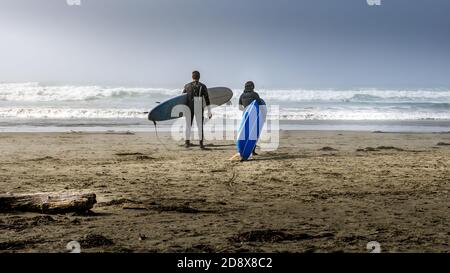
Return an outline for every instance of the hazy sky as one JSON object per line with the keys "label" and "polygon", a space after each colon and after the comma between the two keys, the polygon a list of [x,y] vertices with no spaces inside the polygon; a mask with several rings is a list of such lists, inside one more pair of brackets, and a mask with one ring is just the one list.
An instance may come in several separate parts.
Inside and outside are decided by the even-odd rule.
{"label": "hazy sky", "polygon": [[178,87],[189,81],[192,69],[202,71],[202,80],[209,85],[225,85],[240,88],[246,80],[255,80],[257,87],[272,88],[325,88],[370,87],[389,88],[450,87],[450,0],[382,0],[382,6],[368,6],[365,0],[110,0],[81,0],[81,6],[68,6],[65,0],[0,0],[0,82],[25,82],[34,81],[59,84],[88,84]]}

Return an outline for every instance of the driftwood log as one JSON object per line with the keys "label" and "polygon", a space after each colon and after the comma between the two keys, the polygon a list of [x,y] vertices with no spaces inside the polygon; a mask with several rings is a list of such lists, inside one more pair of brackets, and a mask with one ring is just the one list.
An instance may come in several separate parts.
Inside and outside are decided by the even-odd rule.
{"label": "driftwood log", "polygon": [[36,212],[48,214],[75,212],[83,213],[91,209],[96,202],[96,195],[93,193],[67,192],[51,192],[47,193],[19,194],[0,194],[0,212],[12,212],[16,211],[27,212]]}

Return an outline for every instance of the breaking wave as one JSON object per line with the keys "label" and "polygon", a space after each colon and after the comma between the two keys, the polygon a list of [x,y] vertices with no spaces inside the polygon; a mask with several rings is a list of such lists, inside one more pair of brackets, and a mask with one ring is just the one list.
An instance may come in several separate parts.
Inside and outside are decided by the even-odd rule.
{"label": "breaking wave", "polygon": [[[38,119],[73,120],[104,119],[109,120],[112,124],[119,119],[146,119],[144,112],[155,106],[157,102],[167,99],[181,93],[181,89],[152,88],[108,87],[94,85],[90,86],[73,86],[69,85],[53,86],[48,86],[37,83],[0,83],[0,122],[5,122],[13,124],[15,120]],[[260,95],[268,104],[279,107],[279,119],[284,120],[444,120],[450,120],[450,89],[396,90],[363,89],[353,90],[310,90],[306,89],[288,90],[263,90],[258,90]],[[227,113],[229,118],[240,119],[242,113],[236,108]],[[235,107],[242,90],[235,89],[232,101]],[[224,107],[215,108],[213,113],[217,117],[224,113]]]}
{"label": "breaking wave", "polygon": [[[136,97],[150,97],[159,96],[168,98],[176,95],[180,93],[181,89],[153,88],[108,87],[104,87],[95,85],[89,86],[73,86],[69,85],[55,86],[47,86],[36,83],[0,83],[0,101],[23,102],[41,102],[64,101],[87,101],[107,99],[120,99]],[[295,89],[291,90],[263,90],[257,90],[265,100],[276,102],[387,102],[397,103],[408,102],[450,102],[450,90],[443,89],[429,90],[389,90],[367,89],[343,90],[331,90],[333,89],[321,90]],[[234,91],[235,97],[243,91],[236,88]]]}
{"label": "breaking wave", "polygon": [[159,88],[137,88],[115,87],[111,88],[98,86],[44,86],[37,83],[23,83],[19,84],[0,84],[0,100],[4,101],[21,102],[40,102],[63,101],[83,101],[98,100],[110,98],[122,98],[155,95],[171,96],[179,94],[180,90]]}
{"label": "breaking wave", "polygon": [[[350,109],[340,108],[326,109],[316,108],[310,109],[288,108],[269,108],[269,119],[292,120],[450,120],[450,111],[433,112],[427,111],[398,111],[391,109],[382,110],[380,109]],[[114,123],[114,120],[123,119],[139,119],[146,120],[147,116],[143,113],[145,109],[122,109],[106,108],[108,109],[84,108],[77,109],[69,108],[10,108],[0,107],[0,120],[17,119],[51,119],[66,120],[107,119]],[[235,107],[228,108],[220,107],[213,110],[214,118],[225,117],[233,119],[240,119],[243,113]]]}

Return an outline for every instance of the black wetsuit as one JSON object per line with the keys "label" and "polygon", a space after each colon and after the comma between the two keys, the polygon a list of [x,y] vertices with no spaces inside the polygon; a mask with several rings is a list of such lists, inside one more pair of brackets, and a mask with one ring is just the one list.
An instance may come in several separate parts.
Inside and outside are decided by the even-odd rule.
{"label": "black wetsuit", "polygon": [[240,110],[243,110],[255,100],[257,100],[260,105],[262,101],[258,93],[250,89],[246,89],[241,95],[239,99],[239,104]]}
{"label": "black wetsuit", "polygon": [[203,115],[204,113],[203,111],[205,106],[209,106],[210,102],[206,85],[198,81],[193,81],[193,82],[186,84],[184,87],[183,93],[187,93],[187,104],[190,110],[191,114],[190,124],[191,126],[195,115],[194,97],[203,97],[205,105],[202,104],[201,111],[199,111],[198,115],[202,115],[197,117],[197,124],[199,131],[200,141],[203,141],[203,123],[204,119]]}

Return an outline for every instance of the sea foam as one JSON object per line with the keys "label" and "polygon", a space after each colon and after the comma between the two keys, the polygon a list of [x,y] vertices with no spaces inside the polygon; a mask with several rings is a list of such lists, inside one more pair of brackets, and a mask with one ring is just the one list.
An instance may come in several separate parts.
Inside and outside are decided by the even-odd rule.
{"label": "sea foam", "polygon": [[[327,89],[294,89],[290,90],[282,89],[277,90],[259,89],[257,91],[269,106],[277,106],[279,110],[276,116],[272,115],[268,118],[278,118],[282,120],[450,120],[450,89],[420,89],[414,90],[400,89],[396,90],[362,89],[341,90]],[[1,83],[0,88],[0,122],[12,123],[16,120],[35,119],[48,119],[69,120],[108,119],[113,123],[118,119],[146,119],[144,112],[149,110],[162,101],[181,94],[181,89],[134,87],[107,87],[95,85],[83,86],[62,85],[58,86],[35,83]],[[234,88],[233,107],[220,107],[213,110],[214,115],[218,117],[226,113],[228,118],[241,119],[242,112],[237,109],[238,99],[243,90]]]}

